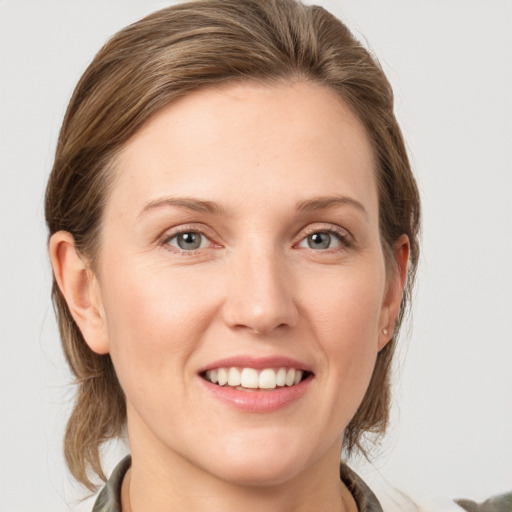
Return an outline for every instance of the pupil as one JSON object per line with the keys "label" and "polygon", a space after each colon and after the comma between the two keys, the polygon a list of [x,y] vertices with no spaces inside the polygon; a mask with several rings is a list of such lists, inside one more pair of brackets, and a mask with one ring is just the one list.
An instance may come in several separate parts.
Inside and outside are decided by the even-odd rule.
{"label": "pupil", "polygon": [[308,243],[310,248],[317,249],[324,249],[329,247],[331,239],[330,235],[326,233],[314,233],[308,237]]}
{"label": "pupil", "polygon": [[195,249],[199,248],[201,241],[200,235],[196,233],[190,232],[188,233],[183,233],[178,236],[178,244],[180,248],[185,249]]}

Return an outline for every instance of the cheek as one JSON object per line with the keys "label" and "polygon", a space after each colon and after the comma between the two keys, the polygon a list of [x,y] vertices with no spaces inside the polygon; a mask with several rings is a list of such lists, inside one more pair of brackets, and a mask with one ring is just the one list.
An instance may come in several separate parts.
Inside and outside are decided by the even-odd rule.
{"label": "cheek", "polygon": [[308,294],[310,322],[315,330],[315,336],[319,341],[321,350],[326,362],[325,368],[333,394],[340,400],[345,400],[352,396],[354,412],[363,396],[369,383],[378,351],[379,320],[384,290],[384,274],[370,270],[355,276],[346,276],[342,279],[332,279],[327,283],[322,293],[317,292]]}
{"label": "cheek", "polygon": [[[120,263],[109,273],[102,290],[111,356],[121,382],[125,381],[137,371],[137,380],[142,385],[146,378],[156,381],[160,379],[167,380],[175,376],[179,377],[185,368],[185,364],[197,346],[206,323],[208,309],[204,305],[200,293],[191,293],[196,287],[192,282],[182,283],[177,275],[172,275],[167,271],[146,265]],[[130,272],[122,272],[125,268],[130,268]]]}
{"label": "cheek", "polygon": [[337,347],[341,345],[353,345],[354,349],[372,341],[377,342],[378,327],[383,298],[384,282],[383,274],[370,270],[366,273],[362,272],[355,275],[335,275],[325,281],[322,286],[308,286],[309,293],[303,293],[308,303],[307,309],[312,323],[318,329],[321,336],[330,345]]}

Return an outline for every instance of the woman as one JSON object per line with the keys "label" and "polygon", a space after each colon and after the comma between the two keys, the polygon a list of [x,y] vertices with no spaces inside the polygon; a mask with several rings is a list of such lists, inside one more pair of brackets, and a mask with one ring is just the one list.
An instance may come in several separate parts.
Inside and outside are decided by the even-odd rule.
{"label": "woman", "polygon": [[119,436],[126,426],[132,455],[119,464],[93,509],[113,511],[234,509],[380,511],[376,497],[349,468],[339,464],[341,450],[360,449],[363,434],[384,432],[389,414],[389,370],[396,338],[407,303],[418,257],[419,198],[393,108],[392,91],[381,69],[341,22],[319,7],[306,7],[292,0],[240,1],[196,1],[159,11],[115,35],[98,54],[77,85],[64,120],[46,196],[46,216],[50,234],[49,250],[54,271],[53,292],[65,354],[78,382],[77,400],[66,431],[65,455],[73,476],[92,490],[89,469],[103,478],[98,449],[105,440]]}

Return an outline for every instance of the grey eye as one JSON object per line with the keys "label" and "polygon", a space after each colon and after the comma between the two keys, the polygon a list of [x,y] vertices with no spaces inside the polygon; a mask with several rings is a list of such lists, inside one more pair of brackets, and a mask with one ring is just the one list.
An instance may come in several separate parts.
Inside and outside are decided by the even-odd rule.
{"label": "grey eye", "polygon": [[312,249],[326,249],[330,247],[332,238],[330,234],[325,232],[319,232],[311,234],[307,238],[307,242],[308,246]]}
{"label": "grey eye", "polygon": [[198,249],[202,247],[205,239],[204,235],[200,233],[191,231],[192,232],[188,232],[180,233],[171,238],[168,243],[170,245],[182,250],[189,251]]}

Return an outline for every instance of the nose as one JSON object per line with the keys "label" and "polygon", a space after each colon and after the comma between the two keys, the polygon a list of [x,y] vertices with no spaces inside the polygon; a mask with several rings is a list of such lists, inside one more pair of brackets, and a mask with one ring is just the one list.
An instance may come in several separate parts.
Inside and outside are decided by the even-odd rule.
{"label": "nose", "polygon": [[231,328],[244,329],[258,335],[269,334],[278,329],[295,326],[298,321],[299,315],[293,291],[293,280],[282,257],[270,251],[256,253],[253,251],[245,255],[241,254],[230,268],[226,298],[223,309],[224,320]]}

